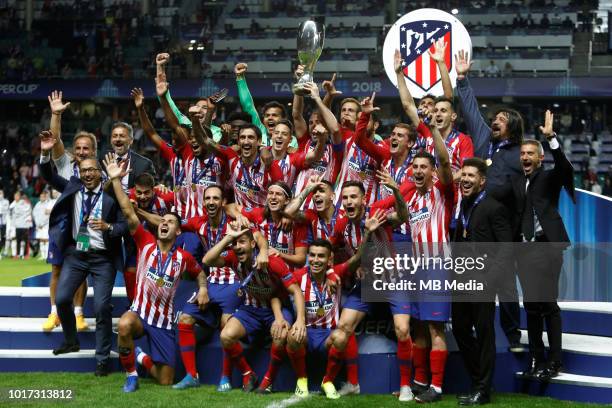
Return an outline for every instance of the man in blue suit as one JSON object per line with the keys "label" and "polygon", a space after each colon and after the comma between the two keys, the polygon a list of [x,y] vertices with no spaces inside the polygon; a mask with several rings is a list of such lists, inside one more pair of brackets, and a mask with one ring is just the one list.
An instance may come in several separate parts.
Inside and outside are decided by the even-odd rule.
{"label": "man in blue suit", "polygon": [[67,180],[56,173],[50,164],[51,150],[58,139],[49,131],[43,131],[41,135],[41,171],[43,176],[54,188],[62,193],[52,210],[49,223],[49,234],[65,258],[57,288],[56,299],[58,314],[61,321],[65,339],[61,346],[52,351],[55,355],[79,351],[80,347],[76,334],[76,320],[71,308],[72,300],[77,289],[90,273],[94,281],[94,309],[96,320],[96,376],[108,375],[112,330],[112,311],[111,296],[117,270],[123,270],[123,260],[121,244],[121,237],[128,231],[126,222],[119,206],[111,195],[104,193],[101,181],[102,177],[100,165],[96,159],[84,159],[79,164],[80,179],[74,176]]}

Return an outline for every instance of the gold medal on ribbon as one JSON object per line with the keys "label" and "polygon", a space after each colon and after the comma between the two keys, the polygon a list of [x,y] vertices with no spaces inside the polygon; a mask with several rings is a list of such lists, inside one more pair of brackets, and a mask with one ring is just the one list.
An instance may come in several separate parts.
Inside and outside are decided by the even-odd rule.
{"label": "gold medal on ribbon", "polygon": [[192,184],[191,187],[192,191],[195,192],[196,192],[197,188],[196,184]]}
{"label": "gold medal on ribbon", "polygon": [[360,171],[359,174],[360,179],[363,181],[366,179],[367,175],[365,171]]}
{"label": "gold medal on ribbon", "polygon": [[486,165],[489,166],[493,165],[492,164],[492,160],[491,159],[487,159],[486,161]]}
{"label": "gold medal on ribbon", "polygon": [[319,307],[317,310],[316,314],[319,318],[324,316],[325,314],[324,308],[323,307]]}
{"label": "gold medal on ribbon", "polygon": [[175,185],[173,189],[175,193],[178,192],[179,192],[180,188],[178,185]]}
{"label": "gold medal on ribbon", "polygon": [[159,277],[156,281],[156,282],[157,287],[161,287],[160,288],[164,285],[164,281],[163,277]]}
{"label": "gold medal on ribbon", "polygon": [[467,238],[467,229],[464,229],[463,232],[463,238]]}
{"label": "gold medal on ribbon", "polygon": [[243,295],[244,294],[242,289],[240,287],[236,292],[236,293],[238,297],[242,297]]}

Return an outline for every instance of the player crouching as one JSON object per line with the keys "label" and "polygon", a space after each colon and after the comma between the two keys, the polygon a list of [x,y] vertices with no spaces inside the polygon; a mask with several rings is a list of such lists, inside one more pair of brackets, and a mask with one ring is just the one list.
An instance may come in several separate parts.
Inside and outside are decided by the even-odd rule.
{"label": "player crouching", "polygon": [[[177,248],[175,242],[180,232],[180,219],[178,215],[171,213],[164,215],[157,229],[157,239],[141,225],[132,204],[122,188],[121,181],[124,172],[117,164],[114,155],[108,154],[104,162],[116,196],[138,249],[138,255],[136,277],[136,297],[130,309],[121,316],[118,326],[118,347],[121,363],[127,373],[127,378],[123,387],[123,392],[135,392],[139,387],[136,360],[162,385],[171,385],[174,378],[175,354],[175,337],[172,324],[174,298],[181,276],[185,272],[193,278],[197,278],[199,289],[197,300],[200,307],[206,307],[208,300],[206,276],[193,257],[181,248]],[[151,354],[147,355],[138,348],[134,349],[134,340],[147,334]]]}

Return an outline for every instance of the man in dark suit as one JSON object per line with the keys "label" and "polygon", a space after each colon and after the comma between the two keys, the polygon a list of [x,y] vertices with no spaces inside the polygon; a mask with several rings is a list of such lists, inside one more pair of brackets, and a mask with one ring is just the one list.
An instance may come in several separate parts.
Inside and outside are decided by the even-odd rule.
{"label": "man in dark suit", "polygon": [[156,176],[155,168],[151,160],[133,151],[131,148],[133,141],[133,130],[132,126],[124,122],[116,122],[113,126],[111,132],[111,145],[113,150],[117,157],[117,162],[124,168],[130,168],[132,171],[123,176],[121,181],[124,191],[134,187],[134,181],[136,177],[145,172],[150,174]]}
{"label": "man in dark suit", "polygon": [[103,192],[101,181],[101,169],[99,163],[93,158],[81,160],[79,164],[80,179],[73,176],[68,180],[56,174],[50,162],[52,149],[57,140],[51,132],[42,132],[41,137],[41,171],[43,176],[54,188],[62,193],[50,213],[49,234],[54,240],[58,248],[64,255],[64,262],[57,287],[56,300],[58,314],[61,321],[65,339],[61,346],[53,350],[55,355],[79,351],[80,347],[76,334],[76,322],[71,306],[74,293],[90,273],[94,279],[94,311],[96,319],[96,376],[108,375],[112,330],[112,311],[111,296],[117,270],[123,270],[123,258],[116,255],[121,254],[121,236],[127,233],[127,224],[118,205],[110,195]]}
{"label": "man in dark suit", "polygon": [[[557,303],[558,291],[558,283],[563,261],[563,252],[570,244],[569,238],[558,210],[558,203],[561,190],[564,186],[572,198],[574,198],[573,167],[564,154],[553,130],[553,114],[547,110],[544,125],[539,128],[548,141],[554,161],[554,168],[550,170],[543,170],[544,151],[541,144],[534,140],[525,140],[521,146],[521,162],[525,176],[512,179],[512,193],[516,203],[515,226],[520,239],[519,276],[524,296],[524,306],[527,313],[527,323],[531,361],[525,376],[545,381],[557,375],[562,367],[561,357],[562,343],[561,313]],[[544,357],[544,344],[542,339],[544,322],[546,322],[549,350],[547,362]]]}
{"label": "man in dark suit", "polygon": [[[452,330],[472,381],[471,393],[458,396],[460,405],[481,405],[489,402],[495,362],[495,331],[494,327],[496,283],[501,281],[495,277],[504,274],[513,274],[512,257],[512,231],[509,217],[506,208],[485,190],[487,167],[486,162],[479,158],[470,158],[463,161],[460,183],[462,198],[459,215],[453,235],[454,246],[453,255],[475,259],[487,254],[485,268],[481,273],[474,269],[456,275],[456,279],[466,281],[473,279],[483,284],[484,290],[471,293],[463,292],[454,294],[452,308]],[[476,336],[472,335],[474,327]]]}

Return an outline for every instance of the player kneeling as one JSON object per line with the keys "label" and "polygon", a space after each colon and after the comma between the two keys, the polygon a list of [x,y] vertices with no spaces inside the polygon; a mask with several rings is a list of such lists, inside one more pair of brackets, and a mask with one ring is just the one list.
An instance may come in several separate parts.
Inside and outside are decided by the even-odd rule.
{"label": "player kneeling", "polygon": [[[201,308],[207,306],[208,298],[206,276],[192,256],[181,248],[176,247],[176,238],[180,233],[180,218],[174,213],[165,214],[157,229],[157,239],[142,226],[129,199],[122,189],[121,178],[124,173],[117,164],[113,154],[108,154],[104,162],[116,196],[138,249],[138,258],[136,276],[136,296],[130,310],[121,316],[118,326],[118,347],[121,363],[128,375],[123,388],[123,392],[135,392],[139,387],[136,360],[162,385],[171,385],[174,378],[175,352],[175,337],[172,324],[174,297],[182,274],[186,272],[193,278],[197,278],[199,287],[197,301]],[[134,349],[134,340],[147,334],[151,353],[147,355],[138,348]]]}

